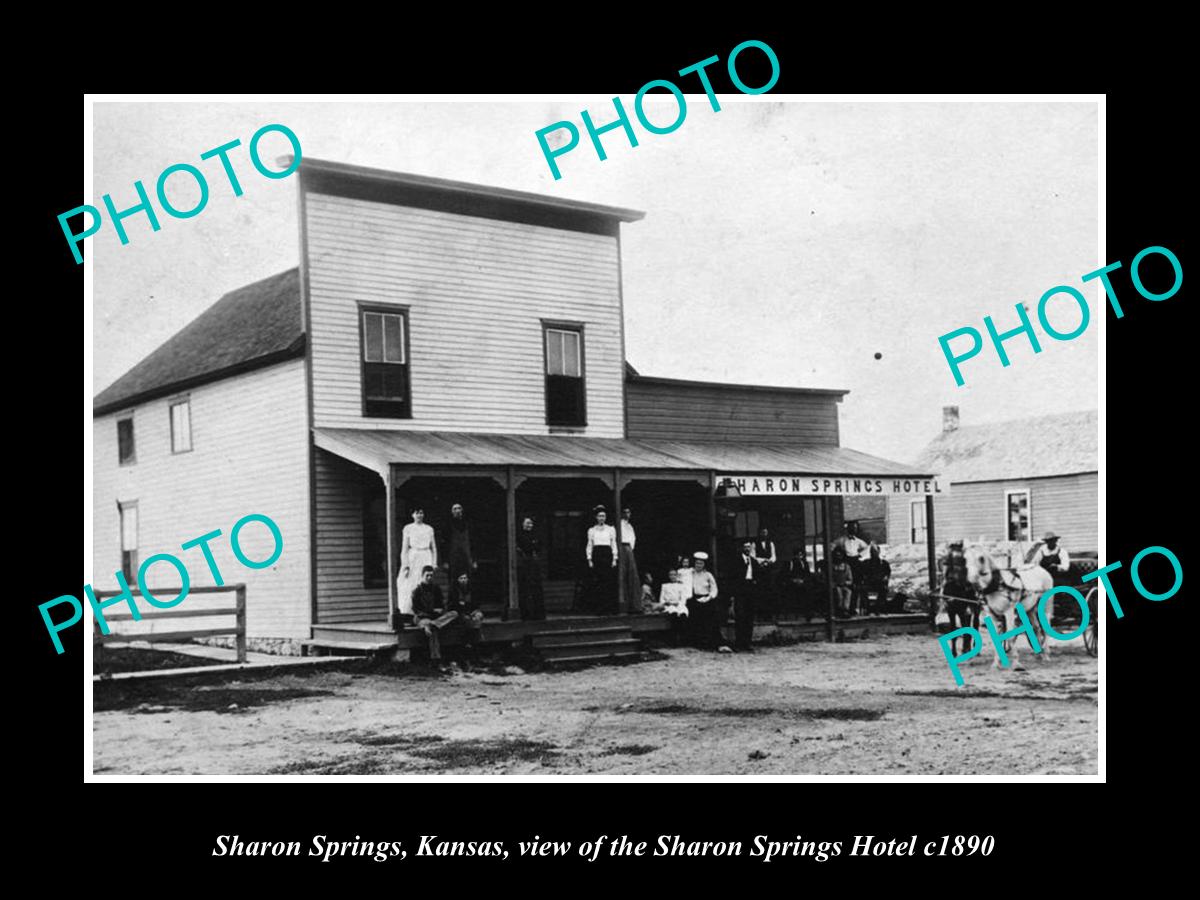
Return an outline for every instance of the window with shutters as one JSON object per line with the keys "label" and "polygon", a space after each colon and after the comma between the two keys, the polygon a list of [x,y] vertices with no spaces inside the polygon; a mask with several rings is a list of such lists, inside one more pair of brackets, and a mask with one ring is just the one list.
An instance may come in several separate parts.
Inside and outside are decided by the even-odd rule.
{"label": "window with shutters", "polygon": [[412,418],[411,405],[407,309],[391,307],[370,307],[360,305],[360,329],[362,356],[363,415],[369,417]]}
{"label": "window with shutters", "polygon": [[543,323],[544,335],[546,394],[546,422],[551,427],[581,428],[587,425],[583,329],[581,325]]}

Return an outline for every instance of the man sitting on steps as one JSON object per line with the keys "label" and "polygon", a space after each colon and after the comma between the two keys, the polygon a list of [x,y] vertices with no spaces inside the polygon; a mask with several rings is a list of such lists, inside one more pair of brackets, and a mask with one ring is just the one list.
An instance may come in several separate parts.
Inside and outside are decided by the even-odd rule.
{"label": "man sitting on steps", "polygon": [[473,652],[477,644],[482,642],[482,628],[483,614],[474,601],[470,585],[470,578],[466,572],[461,572],[451,589],[450,600],[447,608],[449,612],[457,613],[457,622],[463,629],[464,634],[463,641],[465,647]]}
{"label": "man sitting on steps", "polygon": [[447,612],[440,588],[433,581],[435,567],[427,565],[422,568],[421,581],[412,592],[412,608],[416,626],[424,632],[428,639],[430,662],[440,665],[441,657],[439,631],[459,617],[457,612]]}

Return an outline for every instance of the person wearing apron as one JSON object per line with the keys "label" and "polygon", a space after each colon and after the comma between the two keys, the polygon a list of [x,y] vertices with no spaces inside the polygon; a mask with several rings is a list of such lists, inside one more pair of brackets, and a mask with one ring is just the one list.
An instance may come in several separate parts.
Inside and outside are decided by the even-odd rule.
{"label": "person wearing apron", "polygon": [[1038,547],[1033,556],[1031,561],[1033,565],[1040,565],[1053,575],[1064,573],[1069,569],[1070,561],[1066,550],[1059,543],[1059,536],[1051,529],[1045,533],[1042,545]]}
{"label": "person wearing apron", "polygon": [[400,558],[400,569],[397,580],[397,602],[399,615],[394,623],[398,629],[403,624],[402,617],[411,617],[413,612],[412,597],[414,589],[422,582],[422,570],[427,566],[437,567],[437,550],[433,527],[424,523],[424,509],[417,507],[412,510],[412,522],[403,528]]}

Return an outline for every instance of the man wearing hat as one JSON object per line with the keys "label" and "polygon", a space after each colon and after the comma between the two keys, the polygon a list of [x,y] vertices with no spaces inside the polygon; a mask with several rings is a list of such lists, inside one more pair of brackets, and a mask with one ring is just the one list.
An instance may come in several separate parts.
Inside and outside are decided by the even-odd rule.
{"label": "man wearing hat", "polygon": [[[941,561],[941,591],[930,612],[935,614],[934,626],[938,631],[948,632],[963,627],[979,628],[979,607],[974,601],[974,591],[969,583],[967,563],[962,539],[950,542],[946,554]],[[973,642],[969,636],[965,635],[951,639],[951,653],[957,653],[960,642],[964,653],[972,648]]]}
{"label": "man wearing hat", "polygon": [[698,647],[702,649],[714,649],[722,653],[729,653],[733,650],[727,645],[721,632],[721,621],[717,583],[712,573],[707,570],[709,556],[707,552],[699,551],[693,554],[692,589],[692,596],[688,603],[689,618],[693,627],[694,638]]}
{"label": "man wearing hat", "polygon": [[1046,532],[1042,542],[1035,550],[1030,561],[1033,566],[1040,565],[1053,575],[1057,573],[1064,573],[1069,569],[1070,563],[1068,552],[1059,544],[1059,535],[1051,530]]}

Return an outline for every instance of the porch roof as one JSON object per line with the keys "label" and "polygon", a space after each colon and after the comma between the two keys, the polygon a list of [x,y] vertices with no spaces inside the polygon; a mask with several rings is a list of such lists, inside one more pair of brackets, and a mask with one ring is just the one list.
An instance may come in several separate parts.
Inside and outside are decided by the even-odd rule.
{"label": "porch roof", "polygon": [[608,439],[552,435],[525,435],[331,428],[314,428],[315,445],[362,466],[385,474],[389,464],[446,466],[533,467],[679,470],[823,476],[930,478],[934,473],[839,446],[770,445],[724,442],[686,442],[633,439]]}

